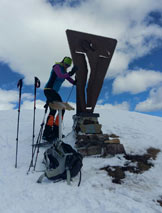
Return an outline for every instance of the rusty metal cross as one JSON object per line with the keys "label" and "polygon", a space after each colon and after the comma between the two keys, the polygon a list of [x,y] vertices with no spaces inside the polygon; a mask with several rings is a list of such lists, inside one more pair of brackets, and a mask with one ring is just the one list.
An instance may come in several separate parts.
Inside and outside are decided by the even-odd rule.
{"label": "rusty metal cross", "polygon": [[[70,30],[66,30],[67,37],[73,61],[73,63],[79,68],[76,74],[77,80],[77,114],[84,113],[93,113],[97,100],[101,90],[106,73],[113,55],[117,42],[117,40],[115,39],[105,37],[76,31]],[[88,62],[90,69],[90,74],[89,79],[87,85],[88,71]],[[85,91],[86,83],[87,87],[86,92]]]}

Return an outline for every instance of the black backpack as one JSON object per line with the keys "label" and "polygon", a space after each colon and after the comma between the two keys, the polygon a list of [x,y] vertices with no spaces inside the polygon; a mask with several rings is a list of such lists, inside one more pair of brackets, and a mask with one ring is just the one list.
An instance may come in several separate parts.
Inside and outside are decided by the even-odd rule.
{"label": "black backpack", "polygon": [[68,144],[62,142],[52,146],[51,148],[47,149],[44,153],[44,157],[43,162],[45,165],[46,169],[43,175],[41,175],[37,182],[40,183],[41,183],[43,178],[46,177],[49,179],[54,181],[55,182],[66,179],[68,184],[70,184],[71,178],[75,177],[80,171],[80,178],[78,186],[80,185],[81,177],[81,169],[83,165],[82,162],[83,158],[81,154],[77,152]]}

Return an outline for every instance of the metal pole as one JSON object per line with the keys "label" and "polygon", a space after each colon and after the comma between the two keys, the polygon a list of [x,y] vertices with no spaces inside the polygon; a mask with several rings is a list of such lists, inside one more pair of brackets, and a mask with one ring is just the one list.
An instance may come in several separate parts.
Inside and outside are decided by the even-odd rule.
{"label": "metal pole", "polygon": [[[35,133],[35,118],[36,104],[36,89],[40,87],[40,81],[37,77],[33,78],[35,79],[34,86],[34,106],[33,121],[33,130],[32,145],[32,156],[33,156],[34,149],[34,145]],[[32,167],[33,165],[33,159],[32,157],[31,165]]]}
{"label": "metal pole", "polygon": [[63,140],[62,139],[62,111],[63,110],[59,109],[59,141]]}
{"label": "metal pole", "polygon": [[[42,121],[40,130],[38,136],[37,140],[35,145],[38,145],[38,147],[34,146],[32,147],[34,147],[32,155],[32,158],[30,163],[29,168],[27,172],[27,175],[30,171],[30,168],[33,167],[33,163],[35,152],[36,154],[36,149],[38,149],[39,148],[39,144],[41,140],[42,134],[43,129],[46,115],[48,109],[48,105],[45,105],[44,108],[45,108],[45,112],[43,117],[43,121]],[[37,158],[37,157],[36,155],[35,165],[34,166],[34,170],[35,170]]]}
{"label": "metal pole", "polygon": [[18,115],[17,126],[17,130],[16,145],[16,155],[15,164],[15,168],[17,168],[17,163],[18,149],[18,141],[19,127],[20,112],[21,98],[21,91],[23,84],[22,80],[24,79],[20,79],[18,82],[17,87],[19,87],[19,100]]}

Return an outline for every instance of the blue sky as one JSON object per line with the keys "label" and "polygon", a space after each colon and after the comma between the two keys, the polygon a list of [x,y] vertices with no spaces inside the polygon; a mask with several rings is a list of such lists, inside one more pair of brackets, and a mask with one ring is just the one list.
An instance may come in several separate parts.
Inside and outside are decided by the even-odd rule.
{"label": "blue sky", "polygon": [[[61,61],[65,55],[70,55],[68,44],[65,32],[66,29],[70,29],[114,38],[118,40],[117,47],[107,73],[98,101],[98,105],[107,109],[116,108],[144,113],[158,116],[162,116],[162,7],[161,0],[87,0],[81,1],[71,0],[63,1],[59,0],[55,1],[39,0],[18,0],[12,1],[6,0],[0,2],[0,27],[1,31],[0,42],[0,71],[1,75],[0,82],[0,110],[11,109],[17,108],[18,96],[17,81],[23,77],[24,81],[22,101],[22,107],[28,109],[33,108],[33,93],[34,77],[37,76],[41,82],[41,87],[37,91],[37,108],[42,108],[45,100],[43,93],[43,87],[49,77],[52,65],[57,61]],[[70,84],[65,82],[64,87],[61,89],[60,94],[65,102],[71,90]],[[75,103],[75,89],[74,89],[69,101]]]}

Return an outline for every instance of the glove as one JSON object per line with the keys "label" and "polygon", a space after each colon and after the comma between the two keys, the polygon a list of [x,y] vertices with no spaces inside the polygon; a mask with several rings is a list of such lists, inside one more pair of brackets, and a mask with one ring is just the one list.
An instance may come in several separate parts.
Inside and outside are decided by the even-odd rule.
{"label": "glove", "polygon": [[74,85],[78,84],[77,83],[77,80],[75,80],[73,84]]}
{"label": "glove", "polygon": [[71,71],[68,73],[70,77],[71,76],[74,75],[78,69],[78,67],[74,65]]}
{"label": "glove", "polygon": [[49,104],[47,100],[46,103],[44,106],[44,107],[47,111],[48,107]]}

